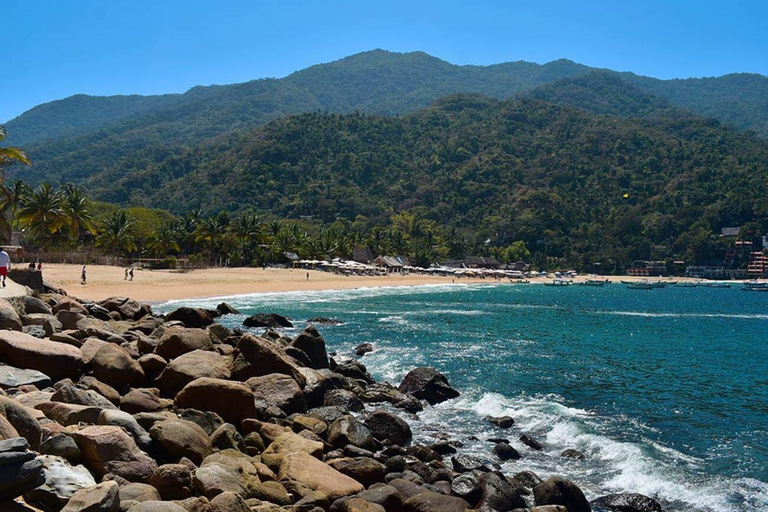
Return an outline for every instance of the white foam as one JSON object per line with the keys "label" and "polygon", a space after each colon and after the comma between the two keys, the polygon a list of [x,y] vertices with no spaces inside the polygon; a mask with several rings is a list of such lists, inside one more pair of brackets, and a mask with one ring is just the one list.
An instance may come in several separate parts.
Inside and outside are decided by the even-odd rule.
{"label": "white foam", "polygon": [[655,318],[719,318],[742,319],[747,319],[768,320],[768,314],[736,314],[714,313],[667,313],[653,312],[631,311],[594,311],[593,314],[621,316],[629,316]]}

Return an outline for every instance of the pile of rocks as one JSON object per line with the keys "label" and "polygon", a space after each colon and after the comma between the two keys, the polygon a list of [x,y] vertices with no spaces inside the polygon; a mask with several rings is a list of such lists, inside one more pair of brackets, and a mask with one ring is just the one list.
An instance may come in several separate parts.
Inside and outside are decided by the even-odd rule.
{"label": "pile of rocks", "polygon": [[[281,510],[308,512],[447,512],[474,509],[485,511],[582,512],[592,508],[577,485],[556,477],[542,482],[532,471],[506,476],[489,464],[455,452],[457,443],[414,444],[410,426],[401,416],[460,395],[435,368],[414,368],[398,387],[374,381],[364,365],[355,359],[329,358],[322,335],[311,325],[292,339],[270,329],[262,335],[228,329],[215,322],[216,317],[237,312],[224,303],[215,310],[181,308],[164,317],[132,299],[116,297],[97,303],[77,300],[59,293],[0,301],[0,351],[0,501],[23,497],[25,502],[47,510],[158,512],[269,512]],[[643,500],[617,499],[601,502],[609,510],[633,511],[626,504],[648,505]],[[280,318],[261,316],[248,324],[275,322],[282,326]]]}

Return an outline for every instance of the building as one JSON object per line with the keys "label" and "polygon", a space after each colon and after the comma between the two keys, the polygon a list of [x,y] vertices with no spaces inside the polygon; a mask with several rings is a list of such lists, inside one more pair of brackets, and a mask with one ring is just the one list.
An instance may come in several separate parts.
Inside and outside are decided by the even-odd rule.
{"label": "building", "polygon": [[465,259],[464,263],[467,268],[477,268],[494,269],[498,269],[501,267],[501,263],[493,257],[471,256]]}
{"label": "building", "polygon": [[384,269],[389,273],[402,273],[404,264],[395,257],[393,256],[379,256],[371,262],[374,266],[380,267]]}
{"label": "building", "polygon": [[768,256],[761,252],[756,251],[751,253],[747,269],[747,276],[750,278],[759,278],[768,276]]}
{"label": "building", "polygon": [[721,232],[720,237],[733,238],[737,237],[740,231],[740,227],[725,227],[721,229]]}
{"label": "building", "polygon": [[627,274],[634,276],[662,276],[667,274],[667,269],[665,261],[652,261],[636,260],[630,268],[627,269]]}
{"label": "building", "polygon": [[367,247],[359,247],[353,249],[352,260],[359,263],[368,264],[373,260],[373,256],[371,250]]}

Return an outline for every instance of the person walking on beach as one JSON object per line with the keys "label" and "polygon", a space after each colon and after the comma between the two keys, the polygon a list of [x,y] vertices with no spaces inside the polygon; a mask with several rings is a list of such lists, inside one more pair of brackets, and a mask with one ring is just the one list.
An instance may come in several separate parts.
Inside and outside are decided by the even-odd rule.
{"label": "person walking on beach", "polygon": [[81,273],[81,285],[85,285],[86,283],[86,279],[87,275],[86,271],[86,267],[87,266],[83,265]]}
{"label": "person walking on beach", "polygon": [[8,253],[4,249],[0,249],[0,276],[2,276],[2,287],[6,287],[6,279],[11,266],[10,261],[10,257]]}
{"label": "person walking on beach", "polygon": [[309,272],[307,272],[306,275],[306,279],[309,280]]}
{"label": "person walking on beach", "polygon": [[134,271],[133,267],[130,267],[129,273],[130,281],[133,281],[134,279]]}
{"label": "person walking on beach", "polygon": [[129,269],[127,267],[125,270],[124,276],[124,280],[128,280]]}

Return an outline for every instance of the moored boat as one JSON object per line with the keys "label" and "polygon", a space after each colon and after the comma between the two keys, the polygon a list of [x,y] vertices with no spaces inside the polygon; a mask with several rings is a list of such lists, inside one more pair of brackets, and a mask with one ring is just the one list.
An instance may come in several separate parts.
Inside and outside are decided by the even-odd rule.
{"label": "moored boat", "polygon": [[699,286],[697,282],[685,281],[681,281],[676,284],[677,287],[691,288]]}
{"label": "moored boat", "polygon": [[643,281],[629,283],[627,286],[628,289],[645,290],[651,290],[655,288],[654,284],[646,280],[641,280]]}
{"label": "moored boat", "polygon": [[707,283],[707,286],[711,288],[728,288],[732,287],[730,283],[722,282],[709,282],[711,283]]}
{"label": "moored boat", "polygon": [[554,279],[550,282],[545,282],[544,285],[547,286],[553,286],[557,287],[570,286],[572,282],[561,278],[557,278],[555,279]]}

